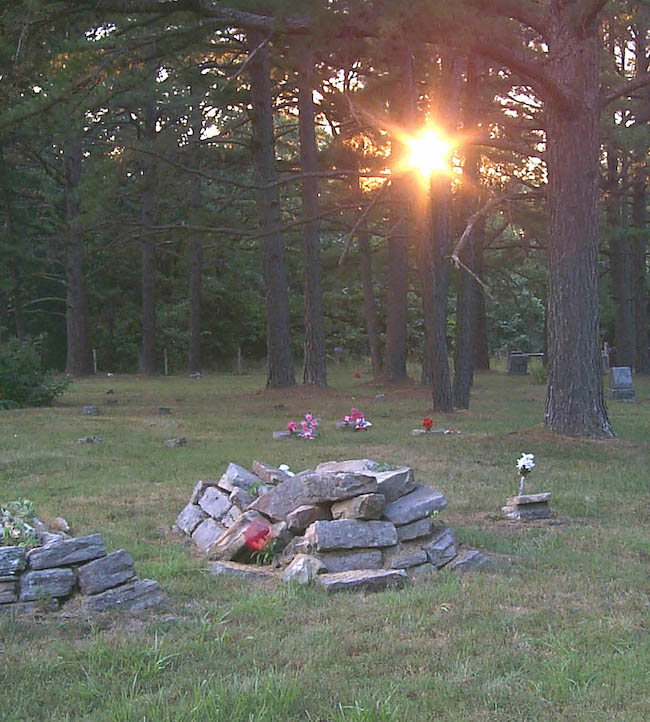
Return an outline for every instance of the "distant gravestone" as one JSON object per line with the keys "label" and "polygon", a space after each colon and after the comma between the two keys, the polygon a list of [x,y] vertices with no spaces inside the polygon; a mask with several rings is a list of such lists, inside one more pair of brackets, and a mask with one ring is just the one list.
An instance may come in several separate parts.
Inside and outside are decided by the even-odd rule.
{"label": "distant gravestone", "polygon": [[87,405],[82,407],[82,410],[84,414],[89,415],[98,415],[99,413],[97,406],[91,405]]}
{"label": "distant gravestone", "polygon": [[511,353],[508,358],[508,365],[507,374],[524,375],[528,373],[528,356],[525,354],[519,354]]}
{"label": "distant gravestone", "polygon": [[602,373],[606,375],[609,371],[610,366],[609,365],[609,353],[606,351],[602,351],[601,354]]}
{"label": "distant gravestone", "polygon": [[609,384],[608,395],[611,400],[631,401],[635,401],[635,391],[632,384],[632,375],[630,367],[612,367],[609,371]]}

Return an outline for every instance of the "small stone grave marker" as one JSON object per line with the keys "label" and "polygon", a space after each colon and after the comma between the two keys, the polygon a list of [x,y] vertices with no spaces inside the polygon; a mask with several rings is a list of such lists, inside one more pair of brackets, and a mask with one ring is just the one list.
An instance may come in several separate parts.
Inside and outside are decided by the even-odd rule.
{"label": "small stone grave marker", "polygon": [[98,415],[99,413],[98,407],[93,405],[86,405],[82,407],[82,409],[83,413],[87,415]]}
{"label": "small stone grave marker", "polygon": [[528,356],[525,354],[519,354],[511,353],[508,358],[508,366],[507,373],[515,375],[524,375],[528,373]]}
{"label": "small stone grave marker", "polygon": [[631,401],[635,401],[635,391],[632,385],[632,375],[630,367],[612,367],[609,371],[609,382],[608,397],[612,400]]}

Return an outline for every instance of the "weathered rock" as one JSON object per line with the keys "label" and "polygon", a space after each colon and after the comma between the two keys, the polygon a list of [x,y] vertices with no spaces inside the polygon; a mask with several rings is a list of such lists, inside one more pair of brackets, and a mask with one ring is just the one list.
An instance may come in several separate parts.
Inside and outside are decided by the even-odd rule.
{"label": "weathered rock", "polygon": [[316,576],[325,572],[326,568],[321,560],[310,555],[300,554],[295,557],[291,563],[282,574],[283,581],[288,583],[291,582],[302,585],[307,584],[313,580]]}
{"label": "weathered rock", "polygon": [[226,533],[227,529],[224,525],[211,518],[206,518],[195,530],[192,535],[192,540],[202,552],[207,552],[210,546],[215,543],[218,539]]}
{"label": "weathered rock", "polygon": [[26,556],[26,552],[24,548],[19,546],[8,546],[6,547],[0,547],[0,575],[2,577],[19,573],[25,568],[27,563]]}
{"label": "weathered rock", "polygon": [[382,567],[383,563],[382,552],[378,549],[360,549],[362,550],[345,551],[319,552],[318,557],[322,562],[328,572],[333,573],[362,569],[378,569]]}
{"label": "weathered rock", "polygon": [[329,506],[325,504],[319,505],[301,505],[285,516],[288,528],[292,533],[297,534],[301,533],[315,521],[331,519],[331,514]]}
{"label": "weathered rock", "polygon": [[291,477],[278,468],[256,460],[252,463],[251,472],[268,484],[279,484]]}
{"label": "weathered rock", "polygon": [[303,477],[298,476],[288,478],[287,480],[258,497],[250,506],[249,509],[263,514],[276,522],[283,521],[287,515],[300,506],[309,503],[304,499],[303,490]]}
{"label": "weathered rock", "polygon": [[89,435],[78,439],[77,442],[81,444],[82,443],[92,444],[97,443],[103,443],[103,437],[96,435]]}
{"label": "weathered rock", "polygon": [[519,495],[508,499],[506,506],[502,507],[503,514],[506,518],[516,520],[525,520],[546,519],[552,517],[552,511],[548,503],[551,497],[551,493],[541,493],[530,495]]}
{"label": "weathered rock", "polygon": [[82,603],[84,611],[93,613],[116,609],[127,611],[137,611],[157,605],[165,601],[157,581],[144,579],[142,580],[136,579],[121,586],[84,598]]}
{"label": "weathered rock", "polygon": [[428,561],[439,568],[447,564],[457,556],[458,551],[455,533],[452,527],[448,526],[437,527],[432,530],[433,538],[422,546],[428,557]]}
{"label": "weathered rock", "polygon": [[53,597],[57,598],[69,596],[75,584],[75,574],[72,569],[64,568],[57,568],[26,572],[21,576],[19,582],[19,601],[33,601]]}
{"label": "weathered rock", "polygon": [[70,533],[70,527],[68,523],[64,518],[60,517],[56,517],[52,522],[51,527],[53,531],[57,532],[66,533]]}
{"label": "weathered rock", "polygon": [[450,563],[447,568],[455,572],[461,572],[481,570],[491,567],[493,563],[489,558],[477,550],[471,549],[462,551],[455,560]]}
{"label": "weathered rock", "polygon": [[233,525],[242,513],[242,511],[236,506],[232,505],[226,514],[222,517],[221,522],[226,528],[228,528]]}
{"label": "weathered rock", "polygon": [[187,439],[184,437],[177,437],[179,438],[174,438],[163,441],[165,447],[183,447],[187,445]]}
{"label": "weathered rock", "polygon": [[397,544],[397,533],[395,527],[391,522],[380,521],[336,520],[334,521],[316,521],[307,529],[305,536],[317,551],[324,551],[340,549],[387,547]]}
{"label": "weathered rock", "polygon": [[403,542],[423,537],[429,535],[431,532],[431,519],[427,517],[402,526],[397,527],[398,541]]}
{"label": "weathered rock", "polygon": [[237,487],[243,489],[248,492],[252,489],[257,487],[264,482],[262,479],[244,468],[234,463],[230,463],[219,481],[219,487],[231,493]]}
{"label": "weathered rock", "polygon": [[94,534],[75,538],[54,543],[47,546],[33,549],[28,554],[28,563],[30,568],[35,570],[66,566],[92,560],[106,555],[106,551],[100,534]]}
{"label": "weathered rock", "polygon": [[191,535],[199,525],[201,523],[207,518],[207,514],[197,505],[193,503],[189,503],[179,514],[175,522],[176,526],[186,534]]}
{"label": "weathered rock", "polygon": [[278,558],[280,564],[285,565],[289,564],[297,554],[311,554],[313,550],[309,541],[302,536],[298,536],[293,538],[281,553]]}
{"label": "weathered rock", "polygon": [[447,502],[443,493],[423,485],[419,485],[415,490],[393,502],[387,505],[384,512],[385,517],[397,525],[403,525],[424,518],[434,512],[445,508]]}
{"label": "weathered rock", "polygon": [[230,561],[223,561],[213,563],[210,568],[210,574],[217,576],[225,576],[246,581],[261,582],[270,582],[277,581],[277,575],[272,572],[268,567],[264,567],[247,564],[242,564]]}
{"label": "weathered rock", "polygon": [[53,612],[58,610],[60,606],[60,600],[56,598],[41,599],[43,600],[33,601],[19,602],[0,605],[0,615],[5,614],[13,614],[17,615],[32,614],[39,614],[43,612]]}
{"label": "weathered rock", "polygon": [[200,500],[206,489],[212,487],[216,487],[219,485],[219,481],[213,480],[200,480],[195,486],[190,498],[190,504],[198,504]]}
{"label": "weathered rock", "polygon": [[91,405],[86,405],[82,407],[82,409],[83,413],[87,415],[98,415],[99,413],[97,406]]}
{"label": "weathered rock", "polygon": [[289,531],[287,524],[284,522],[279,522],[273,525],[270,537],[270,541],[273,542],[273,546],[274,554],[279,554],[285,549],[295,536]]}
{"label": "weathered rock", "polygon": [[342,501],[334,503],[331,508],[332,516],[335,519],[350,519],[377,520],[381,519],[386,503],[385,497],[379,493],[372,493],[358,496]]}
{"label": "weathered rock", "polygon": [[412,468],[407,467],[401,467],[394,470],[382,472],[375,472],[373,473],[378,483],[377,492],[384,495],[386,499],[386,503],[391,503],[395,501],[399,498],[413,491],[417,486]]}
{"label": "weathered rock", "polygon": [[302,496],[305,504],[317,504],[325,502],[336,502],[351,498],[359,495],[376,493],[377,487],[377,482],[375,478],[361,473],[337,472],[315,472],[301,477],[303,491]]}
{"label": "weathered rock", "polygon": [[359,460],[336,461],[332,461],[321,463],[316,467],[316,471],[321,473],[330,472],[347,472],[352,473],[376,470],[379,465],[376,461],[369,459],[357,459]]}
{"label": "weathered rock", "polygon": [[45,546],[58,542],[62,541],[66,538],[63,534],[59,533],[54,534],[47,531],[39,531],[37,535],[42,545]]}
{"label": "weathered rock", "polygon": [[294,436],[291,432],[287,431],[273,431],[272,436],[273,440],[284,440],[292,438]]}
{"label": "weathered rock", "polygon": [[428,562],[427,552],[420,548],[410,548],[400,545],[398,552],[392,555],[387,559],[389,568],[394,569],[404,569],[417,566]]}
{"label": "weathered rock", "polygon": [[172,413],[172,408],[170,407],[159,407],[159,414],[162,415],[171,415]]}
{"label": "weathered rock", "polygon": [[410,567],[406,570],[409,576],[417,576],[421,575],[434,573],[438,571],[437,567],[431,563],[427,562],[416,566]]}
{"label": "weathered rock", "polygon": [[231,509],[232,505],[227,494],[214,487],[206,489],[199,501],[199,505],[208,515],[217,520],[220,520]]}
{"label": "weathered rock", "polygon": [[14,576],[4,576],[0,578],[0,604],[5,604],[15,602],[18,600],[18,578]]}
{"label": "weathered rock", "polygon": [[245,511],[256,498],[240,487],[235,487],[229,497],[229,501],[241,511]]}
{"label": "weathered rock", "polygon": [[79,586],[82,593],[88,595],[100,593],[108,589],[118,586],[135,577],[136,573],[133,560],[127,550],[121,549],[82,566],[77,570]]}
{"label": "weathered rock", "polygon": [[330,574],[319,575],[316,580],[326,591],[331,592],[349,590],[379,591],[389,588],[402,588],[409,578],[404,570],[357,570]]}
{"label": "weathered rock", "polygon": [[210,558],[225,561],[236,561],[238,557],[250,551],[251,540],[253,537],[262,539],[265,535],[270,538],[272,527],[268,520],[258,513],[250,510],[243,513],[235,523],[217,540],[213,543],[207,551]]}

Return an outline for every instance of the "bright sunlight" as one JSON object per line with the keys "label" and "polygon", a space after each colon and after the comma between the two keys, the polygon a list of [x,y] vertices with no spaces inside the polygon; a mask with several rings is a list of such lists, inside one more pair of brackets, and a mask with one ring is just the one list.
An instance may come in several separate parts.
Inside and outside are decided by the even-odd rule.
{"label": "bright sunlight", "polygon": [[416,170],[421,175],[422,179],[428,181],[432,173],[436,171],[450,171],[450,165],[451,145],[434,130],[428,129],[418,135],[405,139],[405,143],[409,150],[409,154],[405,161],[405,165]]}

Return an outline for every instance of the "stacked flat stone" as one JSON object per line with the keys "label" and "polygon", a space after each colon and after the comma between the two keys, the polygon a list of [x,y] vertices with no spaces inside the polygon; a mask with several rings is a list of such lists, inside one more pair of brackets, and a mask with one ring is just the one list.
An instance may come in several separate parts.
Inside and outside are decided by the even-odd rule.
{"label": "stacked flat stone", "polygon": [[403,585],[408,576],[434,572],[452,562],[458,555],[456,536],[451,526],[433,523],[433,515],[447,506],[444,493],[416,482],[412,468],[404,467],[382,472],[375,461],[363,459],[340,462],[328,462],[290,477],[277,468],[255,462],[251,471],[231,463],[219,481],[199,481],[191,495],[190,502],[179,514],[175,526],[191,537],[197,547],[211,559],[220,561],[213,573],[224,574],[230,569],[239,577],[244,572],[236,563],[250,560],[251,552],[247,544],[249,528],[266,528],[268,540],[275,540],[274,552],[279,552],[285,582],[295,578],[300,583],[314,578],[328,590],[364,588],[377,589]]}
{"label": "stacked flat stone", "polygon": [[123,549],[107,554],[100,533],[87,536],[60,540],[27,551],[20,546],[0,547],[0,613],[27,613],[45,609],[53,611],[76,593],[82,595],[82,608],[89,613],[112,609],[139,610],[160,603],[163,599],[157,581],[138,579],[131,556]]}
{"label": "stacked flat stone", "polygon": [[510,498],[501,510],[506,519],[526,521],[540,519],[549,519],[552,515],[552,511],[549,505],[551,495],[550,491],[545,493],[526,495],[519,495]]}

